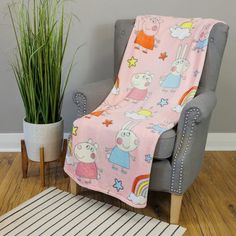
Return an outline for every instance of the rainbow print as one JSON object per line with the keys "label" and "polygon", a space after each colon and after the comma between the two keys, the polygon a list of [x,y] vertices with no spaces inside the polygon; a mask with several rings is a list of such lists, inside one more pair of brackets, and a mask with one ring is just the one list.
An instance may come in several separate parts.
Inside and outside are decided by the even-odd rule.
{"label": "rainbow print", "polygon": [[72,154],[73,156],[72,151],[72,135],[69,135],[68,139],[68,143],[66,157],[66,163],[69,165],[73,165]]}
{"label": "rainbow print", "polygon": [[181,97],[178,102],[178,105],[182,107],[188,103],[195,95],[197,91],[197,86],[194,86],[192,87],[184,93]]}
{"label": "rainbow print", "polygon": [[146,203],[146,199],[148,194],[148,190],[150,175],[146,174],[148,175],[141,175],[136,177],[133,183],[132,187],[132,191],[129,196],[128,199],[134,203],[134,204],[139,205],[140,203],[140,205],[144,204],[145,201]]}
{"label": "rainbow print", "polygon": [[137,196],[141,196],[146,197],[147,195],[148,188],[150,175],[139,175],[141,176],[137,176],[134,181],[133,184],[132,188],[132,192]]}
{"label": "rainbow print", "polygon": [[116,89],[119,89],[120,85],[120,81],[118,75],[116,78],[115,85],[114,85]]}
{"label": "rainbow print", "polygon": [[112,90],[112,94],[117,95],[119,94],[120,88],[120,80],[118,76],[117,75],[116,80],[114,86]]}

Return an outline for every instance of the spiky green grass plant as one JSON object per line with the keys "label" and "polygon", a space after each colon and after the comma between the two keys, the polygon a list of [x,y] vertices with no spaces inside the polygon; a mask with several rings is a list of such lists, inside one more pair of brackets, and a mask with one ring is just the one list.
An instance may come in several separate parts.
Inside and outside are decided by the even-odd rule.
{"label": "spiky green grass plant", "polygon": [[61,118],[61,111],[63,99],[65,91],[71,71],[73,62],[71,64],[66,75],[63,84],[62,75],[62,66],[68,39],[71,22],[71,17],[65,25],[64,4],[64,0],[21,0],[20,3],[9,6],[9,10],[17,44],[17,55],[15,61],[12,66],[17,83],[23,102],[25,110],[25,121],[36,124],[44,124],[58,122]]}

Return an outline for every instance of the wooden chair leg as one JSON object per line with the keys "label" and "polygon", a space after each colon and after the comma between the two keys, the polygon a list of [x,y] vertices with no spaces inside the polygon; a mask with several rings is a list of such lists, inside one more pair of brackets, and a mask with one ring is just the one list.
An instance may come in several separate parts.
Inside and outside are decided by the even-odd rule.
{"label": "wooden chair leg", "polygon": [[44,147],[40,147],[40,170],[41,186],[44,187],[45,185],[45,169],[44,154]]}
{"label": "wooden chair leg", "polygon": [[21,140],[21,150],[22,164],[22,168],[23,178],[27,178],[28,166],[28,158],[25,144],[24,140]]}
{"label": "wooden chair leg", "polygon": [[79,191],[79,187],[75,181],[71,178],[70,179],[70,190],[72,194],[77,195],[78,195]]}
{"label": "wooden chair leg", "polygon": [[179,219],[181,208],[182,203],[183,195],[181,195],[171,194],[171,198],[170,215],[170,223],[173,224],[178,224],[179,220]]}

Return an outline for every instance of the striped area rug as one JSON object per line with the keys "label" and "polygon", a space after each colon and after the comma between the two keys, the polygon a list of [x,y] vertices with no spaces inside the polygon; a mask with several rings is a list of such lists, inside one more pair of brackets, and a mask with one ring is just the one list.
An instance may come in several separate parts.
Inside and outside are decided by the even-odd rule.
{"label": "striped area rug", "polygon": [[4,215],[0,217],[0,236],[8,235],[10,236],[17,235],[21,236],[30,235],[43,235],[47,236],[52,235],[83,235],[81,236],[88,235],[94,236],[103,235],[117,235],[115,236],[125,235],[129,236],[134,235],[138,236],[153,235],[157,236],[158,235],[172,235],[176,236],[183,235],[186,229],[177,225],[171,225],[153,218],[122,209],[96,200],[81,196],[75,196],[67,192],[65,192],[55,188],[49,188]]}

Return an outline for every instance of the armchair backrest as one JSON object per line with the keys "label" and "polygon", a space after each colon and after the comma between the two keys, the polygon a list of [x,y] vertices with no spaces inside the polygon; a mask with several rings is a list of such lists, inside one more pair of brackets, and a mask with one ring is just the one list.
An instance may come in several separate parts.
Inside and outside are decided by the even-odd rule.
{"label": "armchair backrest", "polygon": [[[203,91],[208,91],[210,90],[215,91],[219,74],[220,68],[225,46],[227,40],[228,32],[229,27],[223,23],[217,23],[213,28],[210,34],[209,39],[209,43],[207,53],[203,70],[199,86],[198,93],[200,93]],[[115,52],[114,65],[114,73],[115,77],[117,76],[126,46],[135,22],[134,20],[117,20],[115,26],[115,43],[114,48]]]}

